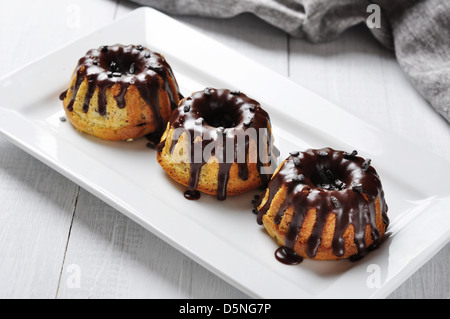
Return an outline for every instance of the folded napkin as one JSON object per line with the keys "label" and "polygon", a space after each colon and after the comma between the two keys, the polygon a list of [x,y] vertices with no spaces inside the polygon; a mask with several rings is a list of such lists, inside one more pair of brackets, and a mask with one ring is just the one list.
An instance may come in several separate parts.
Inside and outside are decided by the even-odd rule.
{"label": "folded napkin", "polygon": [[296,37],[300,37],[315,43],[324,42],[335,38],[349,27],[362,23],[367,25],[376,39],[389,49],[394,50],[399,63],[413,84],[434,109],[450,123],[450,1],[444,0],[286,0],[131,0],[137,3],[153,7],[171,14],[193,15],[222,18],[231,17],[246,12],[252,13],[269,23]]}

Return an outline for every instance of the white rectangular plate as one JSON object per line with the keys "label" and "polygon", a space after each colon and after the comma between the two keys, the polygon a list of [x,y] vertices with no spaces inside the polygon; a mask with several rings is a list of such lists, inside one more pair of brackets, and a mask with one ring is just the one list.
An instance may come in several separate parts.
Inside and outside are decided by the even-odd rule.
{"label": "white rectangular plate", "polygon": [[[448,162],[424,151],[388,132],[367,124],[278,74],[244,57],[155,10],[143,7],[121,19],[0,79],[0,131],[14,143],[123,213],[204,266],[251,296],[264,298],[384,298],[440,249],[450,239],[450,190]],[[184,96],[208,86],[240,90],[261,103],[271,116],[276,142],[283,160],[290,151],[326,147],[350,151],[356,148],[361,156],[371,158],[383,182],[391,222],[388,240],[378,249],[357,263],[346,261],[330,262],[306,261],[296,266],[286,266],[275,260],[274,253],[277,245],[256,222],[256,217],[251,212],[251,200],[257,192],[252,192],[218,203],[214,197],[204,195],[198,202],[183,199],[184,188],[170,180],[156,161],[156,151],[147,148],[145,139],[128,142],[108,142],[77,133],[70,124],[58,120],[64,113],[58,95],[65,89],[76,62],[88,49],[115,43],[142,44],[164,55],[171,65]]]}

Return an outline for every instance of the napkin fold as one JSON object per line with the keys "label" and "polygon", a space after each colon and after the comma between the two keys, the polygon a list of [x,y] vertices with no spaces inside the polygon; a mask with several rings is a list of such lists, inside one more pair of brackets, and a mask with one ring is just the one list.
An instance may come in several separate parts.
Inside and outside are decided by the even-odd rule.
{"label": "napkin fold", "polygon": [[314,43],[326,42],[337,37],[348,28],[363,23],[369,28],[375,38],[387,48],[394,51],[400,65],[415,87],[437,112],[450,123],[450,1],[444,0],[285,0],[131,0],[142,5],[150,6],[170,14],[191,15],[220,18],[232,17],[242,13],[252,13],[265,21],[295,37],[303,38]]}

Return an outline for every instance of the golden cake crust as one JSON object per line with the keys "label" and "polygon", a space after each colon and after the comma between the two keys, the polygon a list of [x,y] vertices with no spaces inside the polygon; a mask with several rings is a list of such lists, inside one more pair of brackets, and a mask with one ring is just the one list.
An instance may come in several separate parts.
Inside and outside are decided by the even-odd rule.
{"label": "golden cake crust", "polygon": [[[358,249],[355,243],[355,234],[353,225],[349,224],[343,235],[345,255],[340,256],[336,256],[333,250],[332,243],[335,230],[336,217],[335,213],[330,212],[327,218],[327,221],[322,232],[320,243],[315,256],[310,259],[319,260],[335,260],[347,258],[358,254]],[[285,212],[281,224],[274,223],[273,216],[277,213],[279,208],[286,200],[286,187],[283,187],[277,194],[273,200],[270,209],[262,218],[263,225],[269,235],[275,239],[280,246],[285,246],[286,235],[292,218],[294,209],[291,205]],[[316,209],[313,208],[308,211],[304,220],[296,242],[294,248],[295,253],[305,258],[310,258],[307,253],[308,242],[315,224],[316,216]],[[382,237],[384,238],[387,226],[383,221],[380,205],[379,198],[376,199],[376,225]],[[369,247],[375,243],[370,233],[370,225],[366,225],[364,240],[366,247]],[[263,200],[258,208],[263,207],[267,200],[267,197]]]}
{"label": "golden cake crust", "polygon": [[[106,115],[100,115],[97,110],[98,100],[98,88],[92,98],[87,112],[83,111],[84,98],[87,88],[87,81],[85,78],[78,91],[79,98],[76,98],[72,111],[67,110],[67,106],[73,95],[73,90],[70,88],[64,100],[65,112],[67,117],[77,130],[107,140],[115,141],[139,138],[155,131],[154,117],[152,111],[141,97],[136,87],[130,86],[125,94],[126,108],[119,108],[114,97],[119,94],[121,89],[119,84],[116,84],[110,88],[106,89],[106,96],[108,107],[108,111]],[[167,96],[161,89],[158,96],[162,102],[161,113],[164,120],[167,121],[170,115],[170,103]],[[73,77],[70,87],[73,87],[76,81],[76,77]]]}
{"label": "golden cake crust", "polygon": [[[157,161],[170,177],[179,183],[185,186],[189,186],[190,176],[191,170],[187,152],[182,152],[188,149],[188,142],[186,139],[186,135],[182,135],[178,140],[172,153],[170,150],[173,142],[171,138],[173,134],[174,128],[170,126],[163,136],[164,139],[168,138],[165,146],[162,151],[157,153]],[[227,196],[235,196],[254,189],[261,186],[262,182],[255,162],[248,165],[249,173],[248,179],[244,181],[239,176],[239,169],[237,164],[233,163],[229,170],[229,178],[226,193]],[[219,165],[217,157],[213,156],[208,160],[207,165],[203,165],[200,172],[199,181],[196,190],[211,195],[217,195],[218,189],[218,183]],[[252,145],[250,150],[254,151],[256,147]]]}
{"label": "golden cake crust", "polygon": [[[62,94],[64,109],[67,117],[77,130],[104,139],[113,141],[135,139],[148,134],[160,131],[161,135],[170,116],[171,111],[179,102],[180,98],[176,81],[170,68],[161,55],[150,51],[142,47],[117,45],[108,47],[103,53],[101,48],[91,50],[81,59],[71,78],[68,90]],[[156,72],[142,65],[150,54],[161,64]],[[124,62],[126,69],[133,68],[133,73],[127,73],[114,60],[116,54],[123,60],[123,55],[129,55],[129,61]],[[112,72],[106,63],[115,67],[118,72]]]}
{"label": "golden cake crust", "polygon": [[[273,148],[269,116],[260,106],[258,102],[249,98],[241,92],[219,89],[208,88],[203,91],[196,92],[181,101],[179,107],[173,112],[161,141],[157,148],[158,152],[157,157],[159,163],[169,176],[177,182],[189,188],[185,195],[188,199],[193,192],[201,192],[212,195],[216,195],[218,199],[223,200],[228,196],[239,195],[267,183],[276,165]],[[200,146],[200,158],[197,163],[196,156],[193,151],[197,151]],[[211,148],[211,145],[215,145],[214,151],[207,154],[207,150]],[[240,158],[238,154],[246,154]],[[261,138],[257,137],[262,134]]]}
{"label": "golden cake crust", "polygon": [[318,150],[308,150],[304,152],[293,152],[276,170],[268,187],[255,204],[259,223],[263,225],[269,235],[275,239],[279,245],[286,248],[301,257],[319,260],[334,260],[348,258],[357,259],[364,256],[367,252],[379,246],[385,236],[389,222],[384,195],[378,175],[370,163],[370,159],[366,160],[356,156],[356,151],[349,153],[326,148]]}

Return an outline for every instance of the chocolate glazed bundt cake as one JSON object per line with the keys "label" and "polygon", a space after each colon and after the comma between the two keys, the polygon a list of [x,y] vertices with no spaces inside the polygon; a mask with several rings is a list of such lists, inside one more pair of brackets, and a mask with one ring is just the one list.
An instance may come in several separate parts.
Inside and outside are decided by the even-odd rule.
{"label": "chocolate glazed bundt cake", "polygon": [[237,195],[256,188],[262,185],[266,185],[277,165],[276,158],[276,149],[274,148],[269,115],[263,110],[258,102],[250,98],[241,92],[222,89],[207,88],[197,92],[182,100],[179,106],[172,114],[166,130],[157,149],[157,157],[158,161],[165,171],[176,181],[188,187],[185,197],[189,199],[197,199],[200,195],[199,191],[216,196],[219,200],[223,200],[229,195]]}
{"label": "chocolate glazed bundt cake", "polygon": [[177,83],[171,68],[162,55],[145,48],[140,45],[129,45],[125,46],[118,44],[90,50],[79,61],[70,81],[69,88],[61,94],[66,115],[75,128],[83,132],[108,140],[124,140],[136,138],[152,133],[158,136],[158,141],[164,130],[172,110],[176,108],[181,97]]}
{"label": "chocolate glazed bundt cake", "polygon": [[281,246],[276,253],[277,259],[286,263],[297,263],[306,258],[325,260],[348,258],[356,260],[365,255],[369,251],[379,246],[382,241],[389,223],[387,213],[388,209],[379,176],[371,164],[370,158],[366,160],[358,156],[356,150],[351,153],[326,148],[322,149],[311,149],[304,152],[294,152],[279,166],[266,190],[255,204],[258,223],[263,225],[269,234],[276,239]]}

